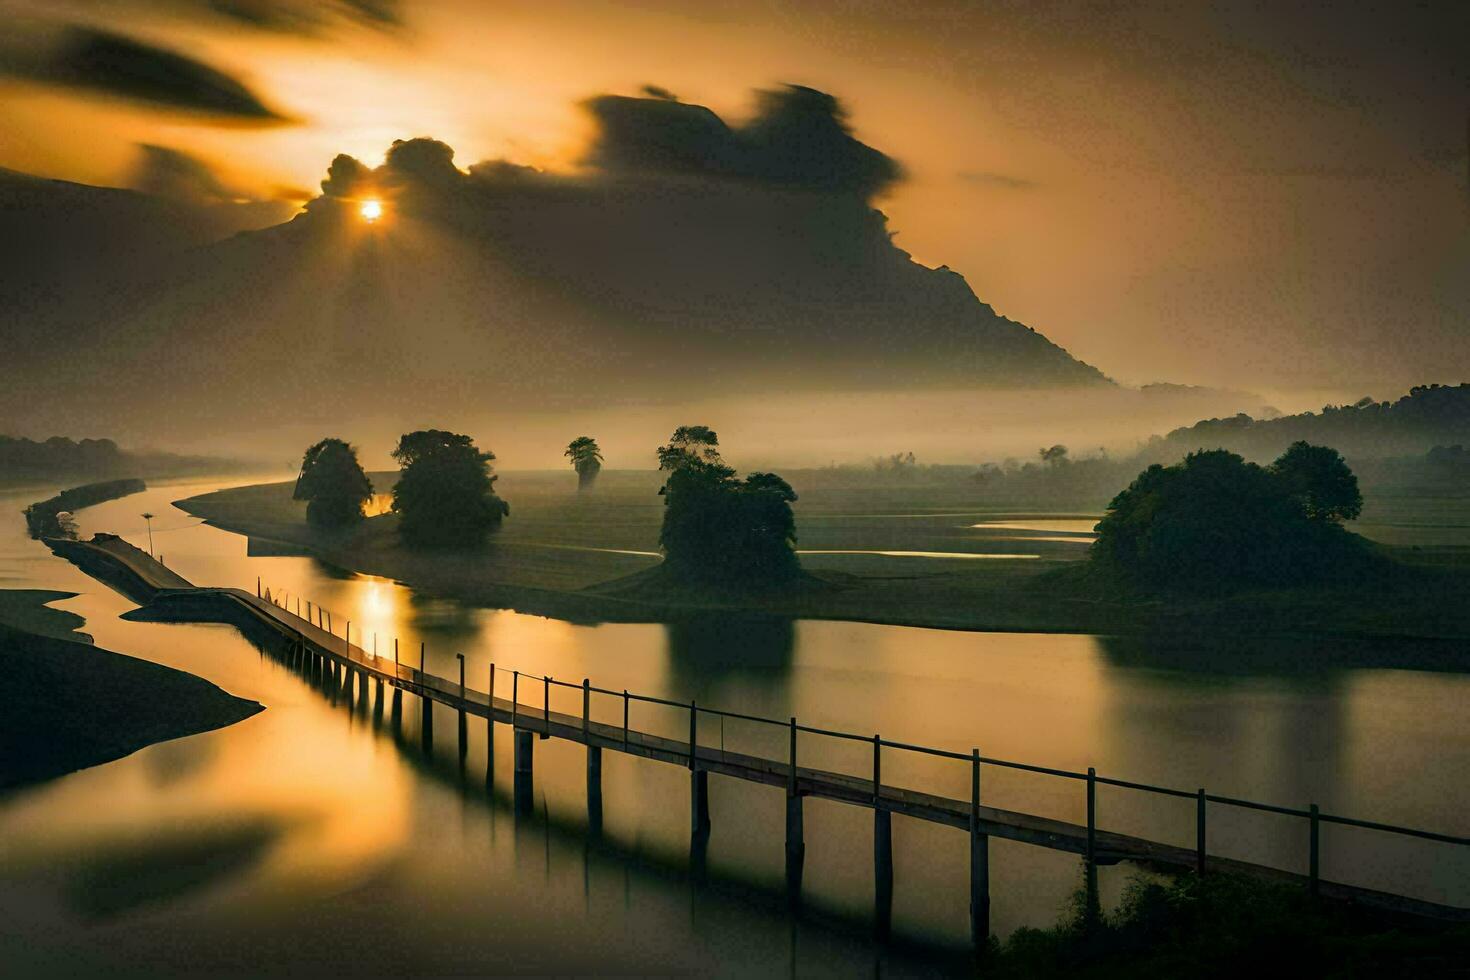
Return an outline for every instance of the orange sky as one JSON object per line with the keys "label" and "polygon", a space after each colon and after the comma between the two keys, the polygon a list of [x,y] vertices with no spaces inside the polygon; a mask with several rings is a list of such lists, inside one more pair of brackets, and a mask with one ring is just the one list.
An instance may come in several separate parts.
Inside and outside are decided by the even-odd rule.
{"label": "orange sky", "polygon": [[[0,166],[97,183],[122,183],[142,141],[201,156],[245,196],[312,190],[339,151],[376,163],[392,139],[427,134],[455,146],[460,166],[496,156],[555,169],[574,168],[585,133],[579,99],[656,83],[734,120],[749,110],[751,89],[779,82],[807,83],[843,99],[858,137],[901,161],[909,177],[881,204],[901,245],[922,262],[960,270],[983,299],[1125,382],[1172,381],[1386,396],[1410,383],[1463,380],[1470,372],[1470,287],[1465,146],[1465,13],[1453,4],[1403,14],[1387,4],[1346,3],[1330,16],[1298,5],[1158,3],[1105,8],[1063,4],[706,3],[426,2],[397,4],[402,24],[371,26],[331,16],[306,36],[233,24],[201,0],[105,4],[0,0],[0,18],[41,30],[81,20],[190,55],[242,81],[290,123],[246,126],[28,80],[0,77]],[[258,8],[293,9],[293,0],[260,0]],[[27,26],[7,43],[27,45]]]}

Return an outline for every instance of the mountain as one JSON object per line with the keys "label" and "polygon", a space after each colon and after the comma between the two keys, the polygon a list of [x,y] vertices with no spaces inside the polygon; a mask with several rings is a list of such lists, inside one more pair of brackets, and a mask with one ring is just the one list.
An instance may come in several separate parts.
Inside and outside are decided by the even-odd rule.
{"label": "mountain", "polygon": [[[467,401],[533,410],[720,393],[1111,386],[1100,372],[979,300],[960,274],[923,267],[897,246],[872,198],[898,177],[897,165],[851,136],[830,96],[791,87],[769,96],[754,121],[733,129],[704,108],[657,98],[592,100],[599,133],[582,171],[553,175],[497,160],[458,170],[449,147],[427,138],[396,142],[378,169],[344,156],[333,162],[320,196],[288,223],[246,232],[217,214],[140,194],[5,174],[0,183],[0,235],[6,264],[4,330],[15,360],[33,379],[0,395],[2,409],[58,405],[83,394],[102,412],[137,411],[160,418],[187,404],[190,424],[214,424],[245,416],[262,423],[314,413],[446,408]],[[359,205],[368,198],[383,202],[381,220],[364,221]]]}

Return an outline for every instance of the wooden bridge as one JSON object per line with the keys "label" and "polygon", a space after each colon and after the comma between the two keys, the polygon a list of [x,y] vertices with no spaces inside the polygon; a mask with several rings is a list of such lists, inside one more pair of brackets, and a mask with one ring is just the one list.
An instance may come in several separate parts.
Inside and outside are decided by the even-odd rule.
{"label": "wooden bridge", "polygon": [[[404,693],[486,720],[491,739],[497,722],[513,728],[516,801],[530,801],[535,738],[558,738],[586,746],[588,800],[600,823],[602,752],[612,751],[687,768],[690,774],[690,828],[696,839],[710,832],[708,777],[711,773],[786,789],[785,834],[788,879],[798,888],[804,851],[803,800],[809,796],[873,809],[875,878],[880,908],[891,895],[893,875],[891,821],[894,813],[966,831],[970,842],[970,905],[973,936],[981,942],[989,935],[989,838],[999,837],[1083,856],[1089,901],[1096,906],[1096,867],[1125,860],[1161,869],[1232,873],[1268,882],[1299,884],[1319,896],[1442,920],[1470,922],[1470,910],[1324,879],[1320,876],[1319,845],[1322,824],[1350,826],[1462,847],[1470,845],[1468,838],[1320,813],[1318,806],[1297,809],[1098,776],[1092,768],[1082,773],[955,752],[798,724],[797,719],[769,719],[659,698],[489,667],[487,691],[467,685],[463,656],[457,682],[370,652],[352,642],[350,622],[338,636],[330,614],[309,603],[297,613],[267,591],[196,587],[118,537],[100,535],[91,542],[47,541],[55,551],[147,607],[151,618],[232,623],[292,667],[362,700],[375,696],[380,707],[389,688],[398,714]],[[1305,875],[1207,853],[1207,812],[1211,805],[1264,811],[1304,820],[1309,873]],[[1102,784],[1195,801],[1196,841],[1193,849],[1102,830],[1096,820],[1096,788]],[[983,804],[980,791],[984,766],[1016,769],[1084,783],[1088,822],[1076,824]],[[969,763],[971,775],[969,799],[956,799],[883,783],[884,751],[911,752]],[[781,728],[789,732],[789,750],[783,758],[768,758],[699,745],[700,722],[727,717]],[[797,754],[799,733],[864,743],[872,747],[872,776],[867,778],[802,765]],[[629,707],[633,702],[665,705],[688,712],[689,738],[676,740],[628,727]],[[592,719],[593,694],[622,699],[623,724],[611,725]],[[580,715],[550,709],[552,686],[582,691]],[[432,741],[432,711],[421,712],[425,741]],[[509,675],[511,690],[497,692],[496,674]],[[541,704],[525,702],[539,692]]]}

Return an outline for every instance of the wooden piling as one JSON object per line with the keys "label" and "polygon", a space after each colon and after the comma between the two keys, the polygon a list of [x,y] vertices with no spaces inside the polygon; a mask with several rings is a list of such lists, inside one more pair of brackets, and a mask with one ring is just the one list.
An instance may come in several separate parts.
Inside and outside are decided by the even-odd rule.
{"label": "wooden piling", "polygon": [[804,853],[804,829],[802,797],[793,793],[788,795],[786,803],[786,837],[785,844],[788,860],[800,860]]}
{"label": "wooden piling", "polygon": [[691,769],[691,832],[696,836],[708,835],[711,828],[708,797],[708,771]]}
{"label": "wooden piling", "polygon": [[1319,894],[1320,874],[1320,814],[1318,804],[1312,803],[1309,808],[1309,893],[1315,897]]}
{"label": "wooden piling", "polygon": [[532,773],[533,753],[533,731],[517,729],[514,734],[514,769],[517,774],[528,774]]}
{"label": "wooden piling", "polygon": [[874,863],[875,899],[880,908],[891,903],[893,888],[892,813],[880,807],[874,807]]}
{"label": "wooden piling", "polygon": [[1206,792],[1204,788],[1199,788],[1197,792],[1196,807],[1196,874],[1203,876],[1206,870],[1207,851],[1206,826]]}
{"label": "wooden piling", "polygon": [[977,748],[972,750],[970,825],[971,880],[970,885],[970,906],[972,939],[977,946],[983,945],[988,939],[990,931],[990,913],[988,836],[980,831],[980,755]]}

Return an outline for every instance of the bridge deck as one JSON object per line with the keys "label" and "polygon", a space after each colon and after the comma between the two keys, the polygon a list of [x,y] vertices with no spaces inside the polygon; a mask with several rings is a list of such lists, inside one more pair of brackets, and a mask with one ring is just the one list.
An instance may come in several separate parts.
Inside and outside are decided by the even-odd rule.
{"label": "bridge deck", "polygon": [[[97,575],[116,564],[132,585],[145,584],[157,612],[181,614],[181,619],[205,611],[196,604],[207,603],[209,617],[236,622],[233,611],[267,628],[288,645],[302,645],[308,652],[368,677],[471,715],[557,738],[690,768],[690,743],[511,701],[375,655],[267,600],[240,589],[195,587],[130,545],[110,543],[82,566]],[[972,803],[883,783],[875,799],[873,780],[798,764],[795,775],[795,793],[886,811],[969,831]],[[981,805],[977,812],[979,833],[1076,854],[1087,852],[1088,828],[1032,814]],[[1150,866],[1191,870],[1198,866],[1196,850],[1099,829],[1094,832],[1095,860],[1101,865],[1126,860]],[[790,762],[697,745],[692,768],[761,784],[792,788]],[[1470,910],[1337,882],[1319,880],[1319,895],[1400,912],[1455,921],[1470,921]],[[1308,884],[1309,877],[1280,869],[1211,855],[1208,859],[1210,869],[1272,882]],[[92,549],[89,543],[72,542],[67,557]]]}

